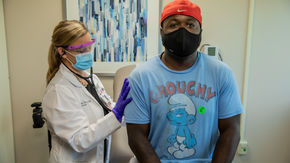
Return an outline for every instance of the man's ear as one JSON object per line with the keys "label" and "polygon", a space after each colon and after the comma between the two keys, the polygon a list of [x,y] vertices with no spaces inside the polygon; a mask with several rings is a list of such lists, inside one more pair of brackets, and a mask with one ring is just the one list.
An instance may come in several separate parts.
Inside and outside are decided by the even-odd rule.
{"label": "man's ear", "polygon": [[160,26],[160,33],[161,39],[164,35],[164,30],[162,26]]}
{"label": "man's ear", "polygon": [[163,30],[162,26],[160,26],[160,34],[162,34]]}

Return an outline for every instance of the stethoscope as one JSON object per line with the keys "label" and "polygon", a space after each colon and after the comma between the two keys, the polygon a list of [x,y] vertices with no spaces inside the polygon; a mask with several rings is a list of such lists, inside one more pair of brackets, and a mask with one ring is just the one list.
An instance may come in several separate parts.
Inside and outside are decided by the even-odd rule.
{"label": "stethoscope", "polygon": [[92,88],[91,89],[87,89],[90,93],[98,102],[102,107],[104,111],[105,116],[108,113],[112,111],[103,103],[103,102],[100,98],[96,90],[96,89],[93,78],[93,69],[91,66],[90,71],[90,75],[88,77],[84,77],[77,73],[71,70],[62,60],[62,54],[61,56],[61,63],[70,71],[75,75],[82,79],[84,79],[88,84],[89,86],[91,83]]}

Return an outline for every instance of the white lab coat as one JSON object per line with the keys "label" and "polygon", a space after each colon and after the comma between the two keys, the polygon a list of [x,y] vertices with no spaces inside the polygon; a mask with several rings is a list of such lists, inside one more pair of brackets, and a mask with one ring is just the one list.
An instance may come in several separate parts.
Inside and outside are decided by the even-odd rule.
{"label": "white lab coat", "polygon": [[[61,63],[59,70],[51,81],[47,87],[42,103],[44,117],[47,121],[47,126],[51,133],[52,139],[52,147],[49,160],[50,163],[71,163],[75,162],[90,163],[103,163],[104,151],[104,138],[108,139],[107,153],[106,162],[109,162],[109,156],[111,140],[109,135],[119,128],[120,124],[113,113],[111,112],[105,116],[102,107],[70,71]],[[113,107],[114,105],[110,97],[106,93],[103,86],[98,78],[94,74],[94,80],[97,91],[100,97],[104,103]]]}

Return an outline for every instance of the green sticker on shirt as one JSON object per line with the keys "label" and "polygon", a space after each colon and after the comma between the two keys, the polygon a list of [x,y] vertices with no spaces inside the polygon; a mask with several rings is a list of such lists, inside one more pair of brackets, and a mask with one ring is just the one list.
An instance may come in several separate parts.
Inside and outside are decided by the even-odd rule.
{"label": "green sticker on shirt", "polygon": [[204,106],[202,106],[198,108],[198,111],[200,114],[204,114],[206,110]]}

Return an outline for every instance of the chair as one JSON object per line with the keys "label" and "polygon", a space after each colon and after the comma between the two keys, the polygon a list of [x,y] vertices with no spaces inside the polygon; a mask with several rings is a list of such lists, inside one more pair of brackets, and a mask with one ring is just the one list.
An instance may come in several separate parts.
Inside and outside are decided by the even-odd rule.
{"label": "chair", "polygon": [[[126,126],[122,126],[121,128],[114,133],[112,135],[111,153],[110,156],[110,163],[128,163],[129,161],[134,155],[131,150],[128,144],[128,138],[127,133]],[[117,70],[114,77],[113,88],[113,101],[117,101],[118,98],[123,84],[124,79],[129,76],[130,72],[137,66],[133,65],[130,65],[121,68]]]}

